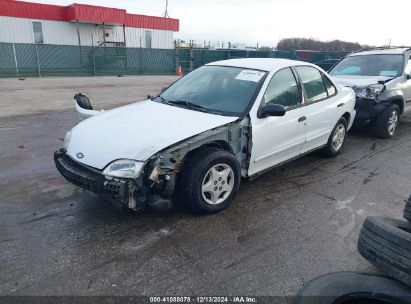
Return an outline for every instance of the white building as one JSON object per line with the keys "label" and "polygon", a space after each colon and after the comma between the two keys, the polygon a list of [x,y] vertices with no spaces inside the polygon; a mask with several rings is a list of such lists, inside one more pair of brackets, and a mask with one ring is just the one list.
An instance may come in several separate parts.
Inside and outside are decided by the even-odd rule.
{"label": "white building", "polygon": [[174,42],[173,34],[179,30],[179,20],[175,19],[131,14],[122,9],[111,8],[78,4],[74,4],[67,6],[50,5],[10,0],[0,0],[0,42],[17,43],[92,46],[102,45],[166,49],[174,48]]}

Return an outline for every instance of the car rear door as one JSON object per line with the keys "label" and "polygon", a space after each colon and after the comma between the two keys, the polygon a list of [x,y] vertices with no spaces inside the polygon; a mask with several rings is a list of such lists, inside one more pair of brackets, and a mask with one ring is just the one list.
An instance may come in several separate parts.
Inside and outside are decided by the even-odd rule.
{"label": "car rear door", "polygon": [[336,88],[329,78],[319,70],[311,66],[296,66],[295,69],[303,86],[306,103],[306,114],[307,119],[306,142],[303,147],[301,153],[306,153],[326,144],[331,133],[337,121],[344,113],[344,103],[339,101],[340,99]]}
{"label": "car rear door", "polygon": [[284,105],[287,110],[286,114],[281,117],[271,117],[259,118],[256,113],[251,115],[252,127],[252,149],[248,173],[250,176],[261,171],[269,168],[299,155],[305,142],[305,134],[306,130],[305,117],[305,108],[303,105],[302,90],[294,73],[291,68],[285,68],[275,73],[271,79],[264,94],[263,102]]}

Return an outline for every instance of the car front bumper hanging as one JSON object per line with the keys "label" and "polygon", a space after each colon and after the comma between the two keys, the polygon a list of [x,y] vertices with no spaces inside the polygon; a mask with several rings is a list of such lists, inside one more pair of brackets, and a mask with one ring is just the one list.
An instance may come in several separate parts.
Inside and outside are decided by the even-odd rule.
{"label": "car front bumper hanging", "polygon": [[68,156],[65,149],[59,149],[54,154],[54,161],[57,169],[64,178],[70,182],[84,189],[95,193],[109,196],[121,203],[125,203],[125,200],[128,196],[129,180],[125,179],[113,179],[107,180],[100,170],[86,166],[75,161]]}

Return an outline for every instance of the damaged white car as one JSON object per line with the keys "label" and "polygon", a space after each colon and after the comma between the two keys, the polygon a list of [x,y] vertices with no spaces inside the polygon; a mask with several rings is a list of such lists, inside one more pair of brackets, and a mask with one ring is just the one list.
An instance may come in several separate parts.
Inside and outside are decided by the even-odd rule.
{"label": "damaged white car", "polygon": [[195,212],[210,213],[222,210],[230,204],[240,185],[241,178],[252,178],[273,167],[320,148],[328,155],[333,156],[339,153],[343,147],[347,132],[355,117],[355,94],[351,88],[344,88],[333,82],[323,70],[309,63],[280,59],[235,59],[207,64],[181,78],[157,96],[147,100],[104,112],[92,110],[90,105],[77,104],[80,117],[87,118],[66,134],[64,148],[55,152],[54,158],[57,169],[67,180],[85,189],[99,194],[135,210],[141,210],[147,205],[157,209],[166,209],[172,206],[173,197],[178,193],[183,202]]}

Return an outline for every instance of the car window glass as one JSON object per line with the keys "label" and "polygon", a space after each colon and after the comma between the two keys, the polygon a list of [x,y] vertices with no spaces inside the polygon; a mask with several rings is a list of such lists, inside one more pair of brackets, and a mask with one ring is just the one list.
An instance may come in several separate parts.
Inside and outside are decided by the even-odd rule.
{"label": "car window glass", "polygon": [[354,55],[346,57],[342,60],[335,66],[332,69],[329,73],[330,75],[341,76],[349,76],[353,75],[364,76],[376,76],[395,77],[401,74],[402,68],[403,70],[404,59],[403,55],[391,54],[373,54],[369,55]]}
{"label": "car window glass", "polygon": [[267,73],[263,71],[234,67],[214,66],[202,66],[179,80],[161,93],[161,97],[167,101],[171,102],[178,101],[187,101],[201,107],[203,110],[220,113],[224,115],[239,116],[248,108],[261,84],[264,80]]}
{"label": "car window glass", "polygon": [[271,79],[264,96],[266,103],[269,103],[282,105],[287,108],[295,106],[301,103],[300,92],[298,85],[294,76],[290,68],[289,68],[278,71]]}
{"label": "car window glass", "polygon": [[324,82],[320,71],[312,67],[306,66],[300,66],[295,68],[296,69],[300,77],[305,89],[307,96],[309,102],[314,102],[322,99],[328,96]]}
{"label": "car window glass", "polygon": [[323,78],[328,94],[328,96],[331,96],[335,95],[336,91],[336,89],[335,87],[331,81],[327,76],[323,74]]}

